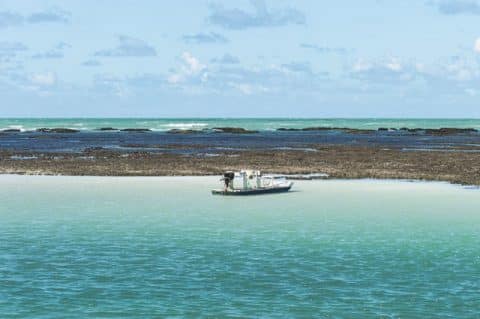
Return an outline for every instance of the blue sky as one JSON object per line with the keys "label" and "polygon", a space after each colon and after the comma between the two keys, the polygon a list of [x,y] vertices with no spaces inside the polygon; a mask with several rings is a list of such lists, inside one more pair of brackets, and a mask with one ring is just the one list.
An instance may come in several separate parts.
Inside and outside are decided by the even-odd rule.
{"label": "blue sky", "polygon": [[438,0],[289,1],[285,0],[219,1],[214,0],[140,1],[87,0],[79,1],[0,0],[0,117],[24,116],[47,117],[105,116],[178,117],[435,117],[480,117],[480,0]]}

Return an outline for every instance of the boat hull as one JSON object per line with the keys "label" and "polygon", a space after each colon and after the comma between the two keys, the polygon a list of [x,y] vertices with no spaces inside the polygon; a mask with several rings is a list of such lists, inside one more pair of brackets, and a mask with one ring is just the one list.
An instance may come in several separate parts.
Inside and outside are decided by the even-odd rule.
{"label": "boat hull", "polygon": [[260,188],[244,190],[227,190],[229,191],[221,190],[212,190],[212,194],[215,195],[239,196],[254,195],[269,194],[287,192],[291,189],[292,185],[287,185],[289,186],[270,187],[266,188]]}

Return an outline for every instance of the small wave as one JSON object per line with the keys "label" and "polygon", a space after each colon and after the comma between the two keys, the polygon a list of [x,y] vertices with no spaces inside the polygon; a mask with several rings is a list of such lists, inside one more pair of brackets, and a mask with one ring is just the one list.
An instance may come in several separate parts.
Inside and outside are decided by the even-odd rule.
{"label": "small wave", "polygon": [[17,155],[14,155],[10,156],[10,159],[17,160],[31,160],[39,158],[36,156],[23,156]]}
{"label": "small wave", "polygon": [[480,153],[480,150],[464,149],[457,149],[437,148],[403,148],[400,150],[407,152],[419,151],[422,152],[441,152],[460,153]]}
{"label": "small wave", "polygon": [[224,150],[229,151],[227,150],[238,151],[243,151],[248,149],[242,148],[226,147],[214,147],[214,149],[219,150]]}
{"label": "small wave", "polygon": [[318,150],[313,148],[305,148],[287,147],[275,147],[274,150],[290,150],[297,151],[314,152],[318,152]]}
{"label": "small wave", "polygon": [[171,123],[164,125],[169,128],[186,129],[196,128],[200,128],[208,126],[208,124],[206,123]]}
{"label": "small wave", "polygon": [[223,154],[213,153],[201,153],[197,154],[197,156],[202,157],[202,156],[205,157],[218,157],[222,155]]}
{"label": "small wave", "polygon": [[0,131],[7,130],[21,130],[19,131],[24,132],[28,130],[22,125],[9,125],[9,126],[2,128],[0,128]]}

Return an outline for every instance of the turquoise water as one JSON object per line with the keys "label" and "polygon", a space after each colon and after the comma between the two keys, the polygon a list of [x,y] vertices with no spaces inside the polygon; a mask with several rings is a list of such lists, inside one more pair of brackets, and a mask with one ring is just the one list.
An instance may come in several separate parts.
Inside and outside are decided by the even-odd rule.
{"label": "turquoise water", "polygon": [[157,131],[164,131],[172,129],[200,129],[218,127],[241,127],[254,130],[274,130],[281,127],[288,128],[321,127],[342,127],[366,129],[378,129],[379,127],[394,128],[408,127],[409,128],[439,128],[444,127],[473,128],[480,129],[480,119],[277,119],[273,118],[241,119],[184,118],[168,119],[134,119],[130,118],[116,119],[86,119],[82,118],[32,119],[14,119],[0,118],[0,129],[16,128],[23,130],[31,130],[44,127],[50,128],[59,127],[64,127],[85,130],[93,130],[102,127],[127,128],[148,128]]}
{"label": "turquoise water", "polygon": [[442,184],[383,181],[331,181],[297,182],[292,193],[244,198],[211,197],[209,189],[217,186],[218,179],[214,177],[121,178],[0,176],[0,313],[2,318],[176,318],[192,317],[244,318],[251,317],[278,318],[476,318],[480,312],[480,190]]}

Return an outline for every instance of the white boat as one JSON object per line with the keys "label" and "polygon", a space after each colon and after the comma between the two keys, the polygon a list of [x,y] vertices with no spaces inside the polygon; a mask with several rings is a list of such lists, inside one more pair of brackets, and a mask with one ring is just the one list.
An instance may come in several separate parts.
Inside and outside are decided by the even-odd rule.
{"label": "white boat", "polygon": [[285,192],[289,191],[293,184],[293,182],[289,181],[283,176],[263,175],[258,170],[242,170],[238,172],[225,172],[221,180],[224,184],[222,189],[216,189],[212,190],[212,194],[217,195],[252,195]]}

